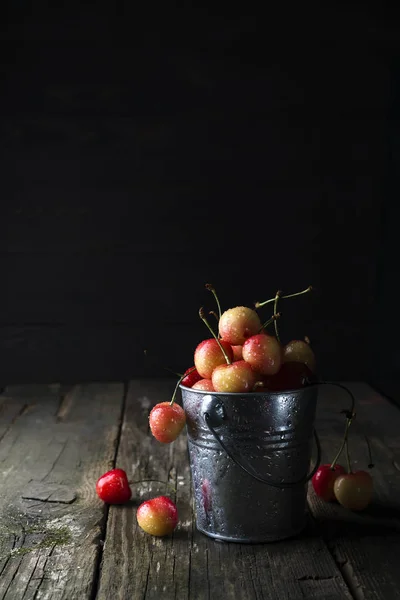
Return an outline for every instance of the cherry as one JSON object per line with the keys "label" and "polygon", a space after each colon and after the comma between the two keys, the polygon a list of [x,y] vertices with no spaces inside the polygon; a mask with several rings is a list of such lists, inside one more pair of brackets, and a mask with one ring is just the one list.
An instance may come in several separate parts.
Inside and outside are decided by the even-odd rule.
{"label": "cherry", "polygon": [[129,485],[127,476],[125,471],[119,468],[115,468],[103,474],[98,480],[96,484],[96,491],[100,499],[109,504],[125,504],[131,497],[132,493]]}
{"label": "cherry", "polygon": [[282,364],[278,372],[274,375],[264,377],[264,384],[267,389],[271,391],[279,391],[300,389],[311,383],[316,381],[315,375],[312,372],[304,363],[292,362],[287,362]]}
{"label": "cherry", "polygon": [[322,464],[318,469],[312,478],[312,483],[315,493],[324,500],[329,502],[335,500],[334,487],[334,483],[339,476],[345,474],[346,472],[343,466],[337,464],[333,466],[330,464]]}
{"label": "cherry", "polygon": [[185,425],[186,421],[186,417],[185,412],[181,406],[173,402],[162,402],[155,405],[152,409],[149,415],[149,423],[152,434],[160,443],[169,443],[175,440],[181,432]]}
{"label": "cherry", "polygon": [[283,349],[283,362],[299,362],[307,365],[312,372],[316,372],[316,361],[314,353],[307,341],[299,340],[292,340],[286,344]]}
{"label": "cherry", "polygon": [[237,361],[230,364],[220,365],[213,370],[212,377],[212,384],[216,392],[244,393],[252,391],[257,380],[257,375],[246,361]]}
{"label": "cherry", "polygon": [[241,345],[234,345],[232,346],[233,356],[233,360],[236,361],[243,360],[243,356],[242,352],[243,346]]}
{"label": "cherry", "polygon": [[137,508],[137,521],[139,526],[147,533],[159,537],[168,535],[172,533],[176,527],[178,522],[178,513],[176,505],[171,499],[166,496],[160,496],[144,502]]}
{"label": "cherry", "polygon": [[182,379],[181,384],[186,387],[192,387],[194,384],[202,379],[201,375],[200,375],[195,367],[190,367],[184,373],[185,377]]}
{"label": "cherry", "polygon": [[192,386],[192,389],[194,389],[206,391],[215,391],[214,387],[212,383],[211,379],[201,379]]}
{"label": "cherry", "polygon": [[281,346],[277,339],[264,333],[259,333],[248,338],[243,345],[243,359],[256,371],[264,375],[274,375],[279,371],[282,361],[282,353]]}
{"label": "cherry", "polygon": [[242,306],[238,306],[227,310],[222,314],[219,320],[219,333],[222,339],[232,345],[242,345],[246,339],[260,331],[262,327],[261,321],[256,311],[250,308]]}
{"label": "cherry", "polygon": [[339,503],[346,508],[355,511],[359,511],[365,509],[369,504],[371,500],[373,492],[373,481],[371,475],[365,471],[361,470],[340,475],[334,482],[334,493]]}
{"label": "cherry", "polygon": [[233,359],[233,353],[231,345],[225,341],[217,340],[214,338],[210,338],[199,343],[195,350],[194,359],[195,366],[198,372],[201,376],[201,378],[210,379],[213,371],[216,367],[226,362],[226,359],[222,350],[220,349],[222,344],[223,349],[230,361]]}

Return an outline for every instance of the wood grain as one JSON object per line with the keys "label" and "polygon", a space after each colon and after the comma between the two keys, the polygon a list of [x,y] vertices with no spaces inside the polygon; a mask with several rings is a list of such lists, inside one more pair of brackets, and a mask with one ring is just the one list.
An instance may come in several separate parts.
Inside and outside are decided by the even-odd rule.
{"label": "wood grain", "polygon": [[95,486],[98,477],[114,464],[124,392],[123,384],[101,384],[77,385],[65,390],[61,385],[6,388],[1,398],[24,408],[5,432],[0,443],[0,531],[0,600],[35,599],[88,599],[92,597],[107,507],[96,497]]}
{"label": "wood grain", "polygon": [[[185,434],[169,445],[161,445],[151,436],[148,426],[148,414],[152,406],[158,402],[169,399],[172,389],[171,382],[133,381],[129,388],[117,460],[120,467],[127,469],[131,479],[143,482],[133,485],[134,495],[129,506],[110,508],[107,526],[107,540],[104,547],[98,595],[99,600],[134,598],[156,599],[162,596],[168,600],[173,598],[202,600],[206,598],[281,599],[296,600],[303,597],[328,600],[351,598],[333,558],[318,534],[311,526],[303,538],[266,545],[225,544],[213,540],[199,533],[195,528],[190,477]],[[180,522],[173,536],[165,538],[152,538],[138,528],[135,515],[138,504],[146,498],[168,494],[177,504]],[[148,479],[158,479],[173,485],[174,490],[165,483],[145,482]]]}

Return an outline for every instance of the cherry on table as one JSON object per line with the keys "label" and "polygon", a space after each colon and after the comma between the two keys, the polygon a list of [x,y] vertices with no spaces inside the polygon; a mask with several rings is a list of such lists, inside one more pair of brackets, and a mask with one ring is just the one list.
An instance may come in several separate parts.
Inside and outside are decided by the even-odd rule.
{"label": "cherry on table", "polygon": [[131,497],[132,493],[129,484],[126,472],[123,469],[115,468],[103,474],[98,480],[96,486],[96,491],[100,499],[109,504],[125,504]]}
{"label": "cherry on table", "polygon": [[359,511],[364,509],[369,505],[372,498],[373,490],[373,481],[371,475],[365,471],[361,470],[341,475],[334,481],[334,494],[339,503],[346,508],[355,511]]}
{"label": "cherry on table", "polygon": [[174,530],[178,522],[178,513],[176,505],[171,499],[166,496],[160,496],[144,502],[137,508],[137,520],[138,524],[145,532],[155,536],[161,537],[171,534]]}
{"label": "cherry on table", "polygon": [[345,474],[346,472],[343,466],[337,464],[333,466],[330,464],[324,464],[319,466],[316,472],[312,478],[312,483],[315,493],[324,500],[329,502],[335,500],[334,487],[335,482],[338,477]]}

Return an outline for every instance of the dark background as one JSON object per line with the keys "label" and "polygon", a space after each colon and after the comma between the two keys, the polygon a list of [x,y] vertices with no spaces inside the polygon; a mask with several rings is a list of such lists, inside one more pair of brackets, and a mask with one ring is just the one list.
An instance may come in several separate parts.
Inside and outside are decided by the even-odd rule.
{"label": "dark background", "polygon": [[[275,9],[276,13],[210,15],[204,8],[163,12],[154,5],[146,13],[119,5],[104,9],[93,3],[38,12],[20,2],[3,14],[1,38],[2,86],[1,103],[0,382],[117,379],[144,375],[165,376],[164,366],[180,372],[191,365],[195,345],[209,334],[198,317],[198,307],[215,308],[212,296],[203,286],[209,281],[216,287],[223,309],[272,297],[277,289],[290,293],[314,285],[316,292],[284,303],[281,327],[284,340],[308,335],[318,357],[322,377],[369,381],[393,389],[400,363],[394,284],[397,273],[399,130],[399,30],[397,20],[368,7],[333,4],[323,8]],[[260,312],[267,319],[271,309]]]}

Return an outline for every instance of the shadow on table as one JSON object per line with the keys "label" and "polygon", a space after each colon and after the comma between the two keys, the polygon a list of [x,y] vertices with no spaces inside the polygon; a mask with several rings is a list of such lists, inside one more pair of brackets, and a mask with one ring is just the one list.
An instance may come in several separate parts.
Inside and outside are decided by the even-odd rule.
{"label": "shadow on table", "polygon": [[382,504],[374,502],[365,511],[353,512],[335,504],[328,513],[315,517],[311,516],[307,529],[307,535],[321,535],[325,538],[331,539],[338,538],[358,538],[374,536],[384,536],[396,534],[400,533],[400,509],[398,505]]}

